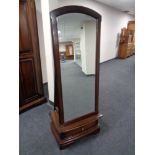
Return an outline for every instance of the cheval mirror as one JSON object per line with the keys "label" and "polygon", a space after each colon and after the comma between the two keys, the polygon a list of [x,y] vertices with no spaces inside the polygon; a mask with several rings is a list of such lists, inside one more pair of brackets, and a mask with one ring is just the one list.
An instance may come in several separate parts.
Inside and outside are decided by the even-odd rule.
{"label": "cheval mirror", "polygon": [[99,118],[99,69],[100,45],[100,34],[101,16],[96,12],[88,8],[80,6],[66,6],[54,10],[50,12],[51,28],[53,47],[55,77],[54,111],[50,113],[51,121],[51,129],[54,136],[61,149],[65,148],[79,139],[88,135],[97,133],[100,129],[98,120]]}

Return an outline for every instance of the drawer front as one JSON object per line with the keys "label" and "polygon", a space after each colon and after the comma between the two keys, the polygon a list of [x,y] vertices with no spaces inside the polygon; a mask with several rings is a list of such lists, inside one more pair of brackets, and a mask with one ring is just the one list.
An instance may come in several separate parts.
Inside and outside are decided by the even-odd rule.
{"label": "drawer front", "polygon": [[86,125],[76,128],[75,128],[71,130],[61,134],[61,138],[63,138],[63,139],[67,137],[72,136],[76,134],[78,134],[87,130],[90,128],[95,126],[98,125],[98,119],[97,121],[89,123]]}

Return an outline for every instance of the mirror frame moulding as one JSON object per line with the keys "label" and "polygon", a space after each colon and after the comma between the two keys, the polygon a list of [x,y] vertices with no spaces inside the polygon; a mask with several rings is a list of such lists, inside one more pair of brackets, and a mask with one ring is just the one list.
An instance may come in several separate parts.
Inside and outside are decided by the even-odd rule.
{"label": "mirror frame moulding", "polygon": [[[93,10],[86,7],[81,6],[69,5],[71,6],[67,6],[61,7],[51,11],[50,13],[51,31],[53,48],[54,64],[54,83],[55,87],[54,94],[54,108],[56,112],[57,110],[59,117],[59,123],[64,126],[86,118],[90,116],[97,115],[98,115],[99,111],[99,73],[100,53],[100,43],[101,15],[96,12]],[[70,13],[78,13],[85,14],[92,17],[96,19],[96,53],[95,80],[95,111],[81,116],[71,120],[64,122],[64,116],[63,103],[62,90],[61,75],[61,71],[59,59],[59,43],[58,36],[57,21],[56,17]]]}

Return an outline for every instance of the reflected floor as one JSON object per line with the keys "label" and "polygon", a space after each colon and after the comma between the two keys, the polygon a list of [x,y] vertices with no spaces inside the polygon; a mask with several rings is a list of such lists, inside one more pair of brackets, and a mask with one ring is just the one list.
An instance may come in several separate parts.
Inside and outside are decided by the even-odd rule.
{"label": "reflected floor", "polygon": [[[95,102],[95,76],[93,75],[85,75],[82,71],[81,67],[77,65],[74,61],[70,60],[64,61],[66,62],[61,63],[61,71],[62,85],[63,93],[64,115],[65,121],[71,120],[77,117],[79,117],[86,114],[94,111],[95,107],[94,108]],[[70,110],[71,108],[72,110],[72,111]]]}

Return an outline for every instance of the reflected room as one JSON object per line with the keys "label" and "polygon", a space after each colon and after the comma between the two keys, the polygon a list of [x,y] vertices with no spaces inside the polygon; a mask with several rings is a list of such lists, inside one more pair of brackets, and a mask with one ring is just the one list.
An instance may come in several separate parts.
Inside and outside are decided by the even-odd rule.
{"label": "reflected room", "polygon": [[[96,59],[95,61],[96,55],[96,19],[84,14],[78,13],[71,13],[63,15],[57,17],[57,19],[59,45],[60,64],[61,68],[61,79],[62,85],[64,112],[64,119],[67,121],[94,111],[95,95],[95,69]],[[72,112],[68,110],[73,108]]]}

